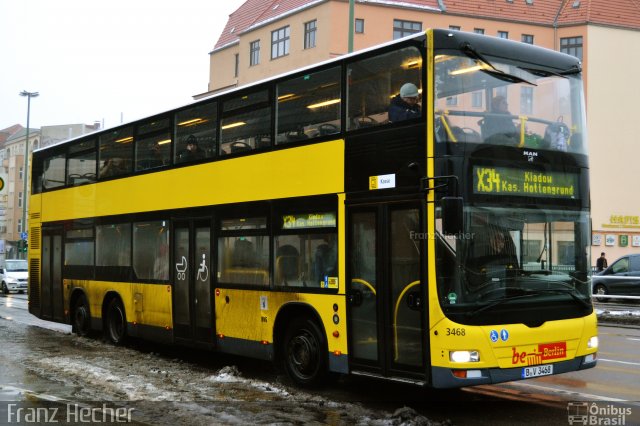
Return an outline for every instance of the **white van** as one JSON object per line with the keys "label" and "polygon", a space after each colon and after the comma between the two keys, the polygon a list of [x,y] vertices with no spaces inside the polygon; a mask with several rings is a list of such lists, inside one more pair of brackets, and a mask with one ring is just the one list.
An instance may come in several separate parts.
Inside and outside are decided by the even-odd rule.
{"label": "white van", "polygon": [[28,271],[27,260],[15,259],[10,260],[5,260],[4,263],[0,269],[0,281],[1,279],[0,290],[2,293],[7,294],[12,291],[22,293],[27,291]]}

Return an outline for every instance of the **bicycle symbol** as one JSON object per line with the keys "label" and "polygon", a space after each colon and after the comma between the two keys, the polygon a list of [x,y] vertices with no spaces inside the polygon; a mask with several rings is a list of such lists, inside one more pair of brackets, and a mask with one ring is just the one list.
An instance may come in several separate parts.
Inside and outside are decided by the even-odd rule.
{"label": "bicycle symbol", "polygon": [[209,273],[208,268],[206,264],[206,258],[204,252],[202,255],[202,261],[198,270],[197,279],[205,283],[208,279],[208,275]]}
{"label": "bicycle symbol", "polygon": [[186,256],[182,256],[181,263],[176,263],[177,277],[178,280],[184,281],[186,278],[186,271],[188,267],[187,261],[185,257]]}

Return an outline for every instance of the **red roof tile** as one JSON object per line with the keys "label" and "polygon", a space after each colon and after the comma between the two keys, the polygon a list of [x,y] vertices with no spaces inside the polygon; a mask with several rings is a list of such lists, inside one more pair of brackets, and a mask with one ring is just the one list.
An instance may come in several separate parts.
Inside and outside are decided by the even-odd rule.
{"label": "red roof tile", "polygon": [[[384,5],[395,7],[422,8],[440,12],[440,2],[444,5],[444,13],[457,15],[477,17],[483,19],[505,20],[551,26],[557,18],[560,25],[590,23],[640,29],[640,0],[469,0],[355,0],[359,4]],[[214,48],[218,49],[238,41],[240,34],[250,28],[294,12],[300,8],[313,6],[330,0],[248,0],[230,15],[227,23]]]}
{"label": "red roof tile", "polygon": [[9,137],[13,135],[19,131],[25,129],[20,124],[16,124],[14,125],[0,130],[0,143],[5,142]]}
{"label": "red roof tile", "polygon": [[563,0],[532,0],[530,4],[523,0],[515,0],[511,1],[503,0],[444,0],[446,8],[446,13],[453,14],[467,15],[487,19],[494,19],[505,20],[542,25],[551,25],[555,18],[559,8]]}
{"label": "red roof tile", "polygon": [[560,25],[591,23],[636,29],[640,29],[640,0],[569,0],[564,6],[558,20]]}
{"label": "red roof tile", "polygon": [[[293,12],[300,8],[313,6],[330,0],[248,0],[230,15],[223,31],[214,47],[214,50],[222,48],[230,44],[237,42],[241,33],[249,28],[278,18]],[[438,0],[355,0],[359,4],[363,4],[386,5],[398,7],[419,8],[427,8],[439,11]]]}

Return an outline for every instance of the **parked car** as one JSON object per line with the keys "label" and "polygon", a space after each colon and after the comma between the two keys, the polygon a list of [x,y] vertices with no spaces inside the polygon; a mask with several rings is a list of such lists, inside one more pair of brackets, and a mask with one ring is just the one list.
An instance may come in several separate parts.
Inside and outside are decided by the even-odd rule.
{"label": "parked car", "polygon": [[28,273],[27,261],[19,259],[10,259],[4,261],[4,264],[0,268],[0,291],[5,294],[7,294],[12,291],[15,292],[22,293],[27,291]]}
{"label": "parked car", "polygon": [[[593,294],[604,295],[640,296],[640,254],[631,254],[619,258],[604,270],[592,276]],[[603,298],[598,299],[603,301]]]}

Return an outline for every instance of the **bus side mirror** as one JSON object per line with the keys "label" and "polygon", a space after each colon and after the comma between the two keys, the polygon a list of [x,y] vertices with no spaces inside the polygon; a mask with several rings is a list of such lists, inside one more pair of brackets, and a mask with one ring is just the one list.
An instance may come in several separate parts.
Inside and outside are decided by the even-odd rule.
{"label": "bus side mirror", "polygon": [[441,200],[442,224],[442,231],[444,235],[462,234],[464,229],[463,212],[463,197],[443,197]]}

